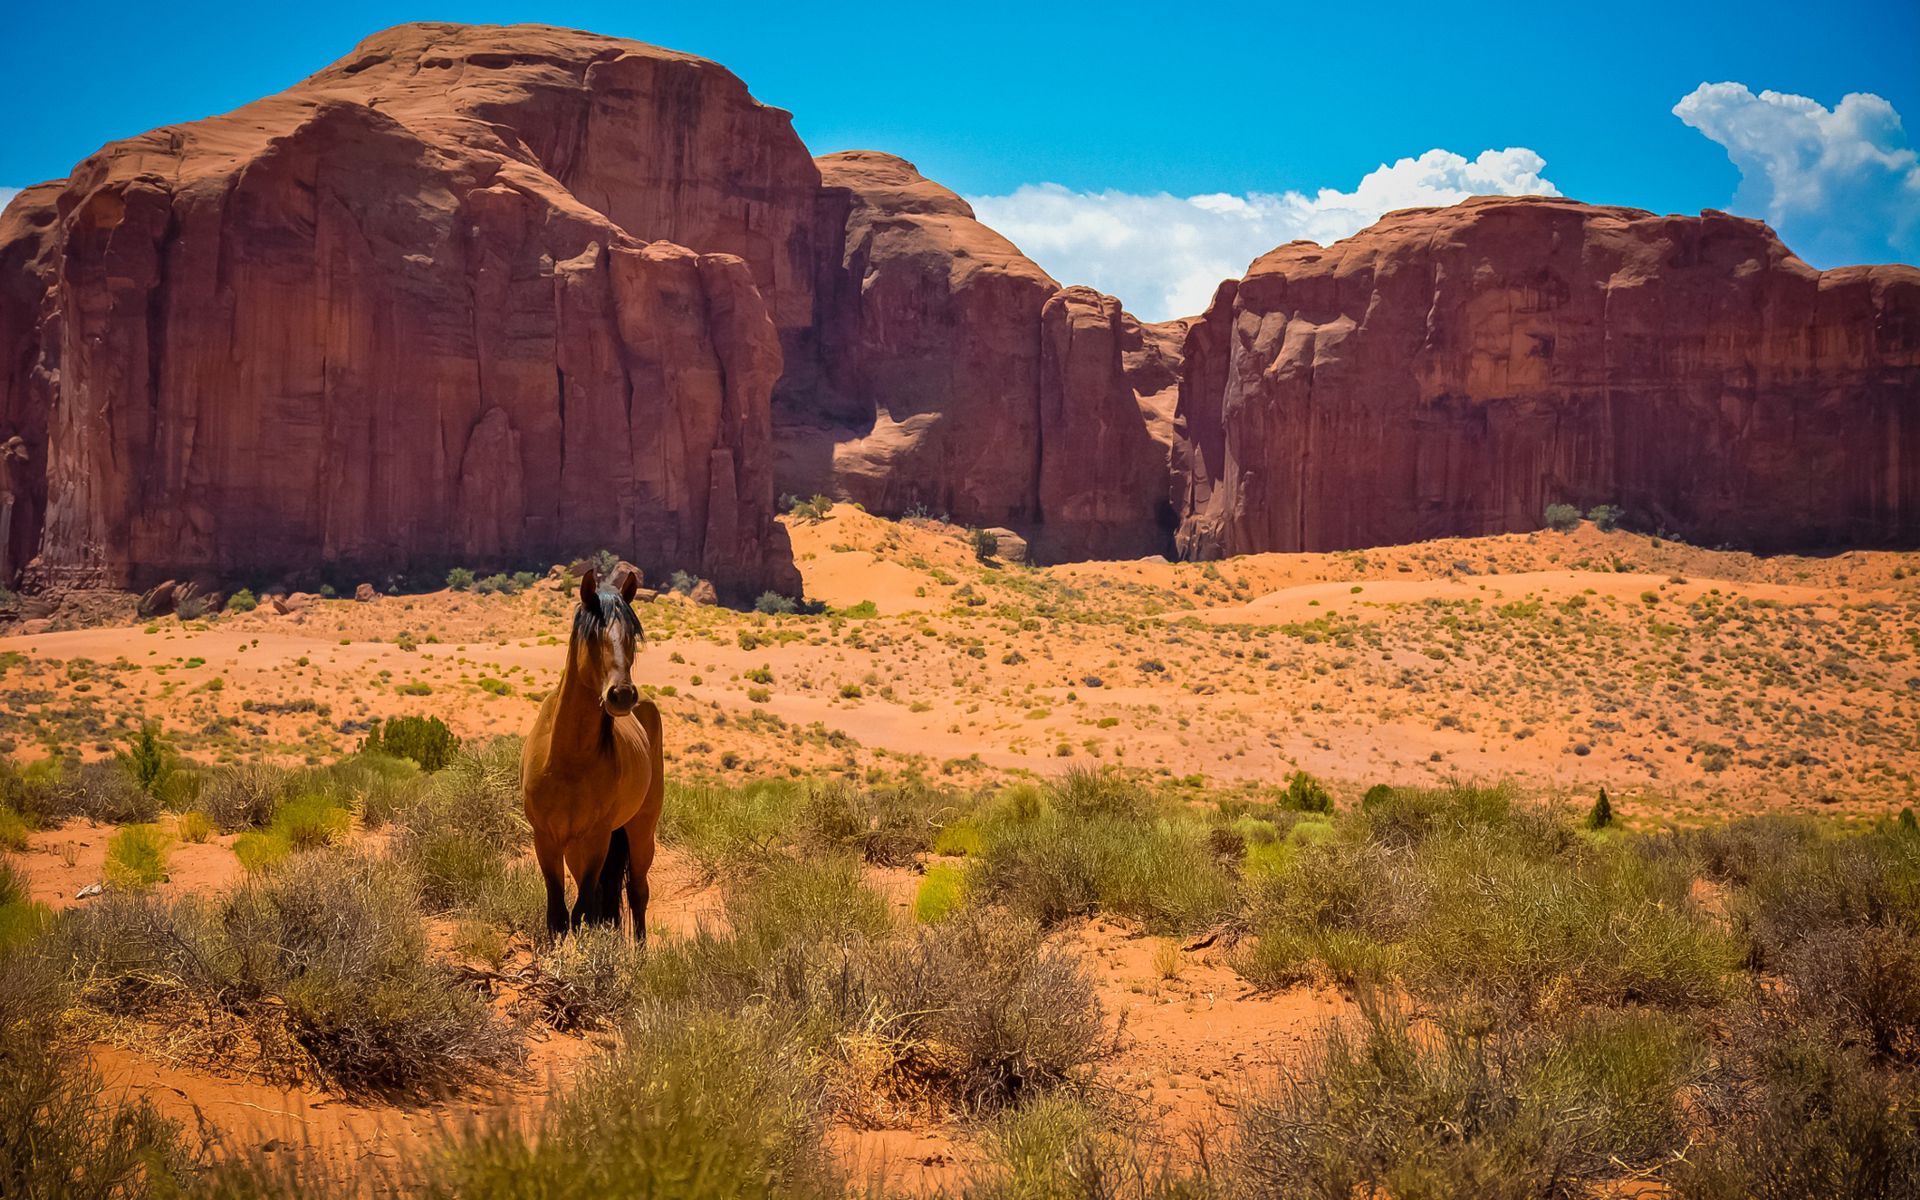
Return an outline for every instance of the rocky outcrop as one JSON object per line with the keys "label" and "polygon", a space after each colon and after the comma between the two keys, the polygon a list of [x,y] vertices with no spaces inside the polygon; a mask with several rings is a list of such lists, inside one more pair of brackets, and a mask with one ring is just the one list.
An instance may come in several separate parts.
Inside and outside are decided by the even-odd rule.
{"label": "rocky outcrop", "polygon": [[1920,270],[1902,266],[1815,270],[1793,256],[1763,224],[1713,212],[1691,219],[1549,199],[1479,198],[1448,209],[1403,211],[1332,247],[1294,242],[1256,260],[1244,279],[1226,284],[1188,334],[1178,404],[1173,486],[1180,554],[1197,559],[1257,551],[1325,550],[1534,529],[1548,503],[1621,504],[1633,519],[1702,542],[1768,548],[1920,541]]}
{"label": "rocky outcrop", "polygon": [[924,509],[970,524],[1021,529],[1043,560],[1143,552],[1162,547],[1171,527],[1163,496],[1170,431],[1163,413],[1171,347],[1121,311],[1118,302],[1085,288],[1064,289],[1002,236],[980,224],[964,200],[893,155],[855,150],[818,159],[824,187],[817,209],[816,325],[802,361],[791,362],[776,405],[780,488],[799,494],[826,493],[891,515]]}
{"label": "rocky outcrop", "polygon": [[444,565],[524,565],[606,545],[654,570],[693,569],[732,593],[799,587],[772,505],[769,403],[787,339],[812,325],[812,204],[819,177],[784,113],[760,105],[717,64],[633,43],[558,30],[412,25],[386,31],[301,85],[233,113],[111,144],[78,166],[68,181],[23,192],[0,223],[0,432],[21,434],[33,465],[8,536],[14,554],[34,556],[28,582],[133,585],[204,571],[273,576]]}

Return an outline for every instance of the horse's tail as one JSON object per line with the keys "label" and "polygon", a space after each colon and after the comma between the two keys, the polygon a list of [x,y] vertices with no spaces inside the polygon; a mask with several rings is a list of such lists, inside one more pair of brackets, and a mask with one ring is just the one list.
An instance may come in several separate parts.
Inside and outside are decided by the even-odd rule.
{"label": "horse's tail", "polygon": [[630,847],[625,827],[617,827],[612,831],[609,848],[601,869],[599,885],[602,902],[602,911],[612,924],[618,925],[621,904],[631,864]]}

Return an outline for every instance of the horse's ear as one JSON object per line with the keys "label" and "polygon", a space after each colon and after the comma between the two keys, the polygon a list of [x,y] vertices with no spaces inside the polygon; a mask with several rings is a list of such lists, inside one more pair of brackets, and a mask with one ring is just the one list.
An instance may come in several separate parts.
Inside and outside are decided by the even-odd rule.
{"label": "horse's ear", "polygon": [[624,602],[630,603],[637,591],[640,581],[637,573],[631,569],[621,571],[618,583],[619,594]]}
{"label": "horse's ear", "polygon": [[594,568],[589,567],[583,572],[580,588],[580,604],[587,609],[597,611],[598,603],[598,582],[597,573]]}

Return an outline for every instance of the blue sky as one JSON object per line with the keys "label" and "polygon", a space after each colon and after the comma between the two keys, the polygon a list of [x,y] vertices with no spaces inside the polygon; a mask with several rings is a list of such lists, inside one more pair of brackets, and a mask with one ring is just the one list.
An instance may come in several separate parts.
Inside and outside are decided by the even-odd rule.
{"label": "blue sky", "polygon": [[405,20],[540,21],[636,38],[709,56],[736,70],[762,100],[787,108],[815,153],[858,146],[898,152],[964,195],[1065,282],[1096,282],[1156,317],[1192,297],[1184,275],[1237,274],[1267,236],[1340,237],[1407,196],[1441,202],[1470,190],[1554,191],[1583,200],[1681,212],[1724,207],[1777,221],[1792,246],[1818,265],[1920,258],[1920,175],[1900,115],[1920,120],[1920,3],[1515,5],[1261,5],[1073,4],[826,6],[688,3],[124,4],[103,0],[88,5],[26,5],[0,20],[0,186],[56,177],[107,140],[234,107],[319,69],[373,30]]}

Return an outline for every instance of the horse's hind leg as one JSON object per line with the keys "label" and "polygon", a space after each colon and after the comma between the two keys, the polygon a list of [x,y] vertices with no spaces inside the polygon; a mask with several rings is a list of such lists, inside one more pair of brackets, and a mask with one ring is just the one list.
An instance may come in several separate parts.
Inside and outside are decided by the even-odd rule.
{"label": "horse's hind leg", "polygon": [[614,928],[618,928],[621,922],[621,891],[627,880],[629,859],[627,831],[623,827],[612,830],[608,852],[600,872],[600,920]]}
{"label": "horse's hind leg", "polygon": [[565,893],[565,863],[560,848],[536,837],[535,855],[546,890],[546,925],[549,937],[556,939],[568,931],[568,912]]}

